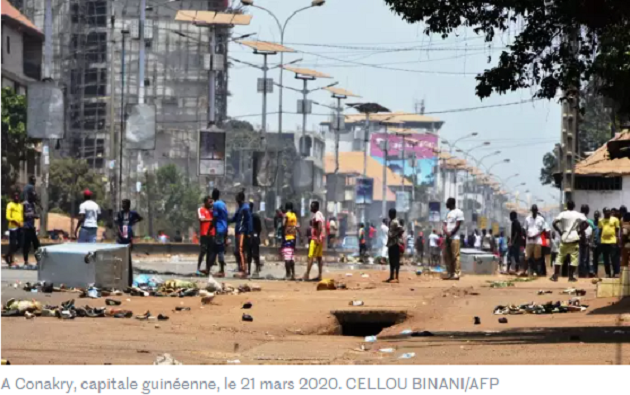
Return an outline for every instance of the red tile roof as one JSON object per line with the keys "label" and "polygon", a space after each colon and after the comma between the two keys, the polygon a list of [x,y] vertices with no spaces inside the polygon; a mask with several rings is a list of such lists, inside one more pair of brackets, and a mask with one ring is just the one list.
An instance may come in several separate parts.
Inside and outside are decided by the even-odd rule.
{"label": "red tile roof", "polygon": [[30,29],[42,35],[42,33],[35,25],[18,10],[7,0],[1,0],[1,8],[2,18],[7,17],[12,19]]}

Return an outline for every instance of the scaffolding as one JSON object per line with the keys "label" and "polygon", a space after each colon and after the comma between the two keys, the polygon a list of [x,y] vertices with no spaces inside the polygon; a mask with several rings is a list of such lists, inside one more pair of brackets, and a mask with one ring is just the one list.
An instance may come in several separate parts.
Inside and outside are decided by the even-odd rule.
{"label": "scaffolding", "polygon": [[[60,0],[53,2],[53,60],[52,77],[64,89],[66,100],[66,134],[57,152],[58,156],[84,158],[93,169],[107,175],[108,161],[118,157],[111,147],[119,147],[122,124],[119,119],[126,117],[128,106],[138,103],[138,61],[140,44],[145,46],[145,102],[156,106],[156,149],[151,151],[124,151],[123,196],[134,196],[136,182],[144,172],[152,170],[166,163],[174,163],[193,180],[197,180],[197,131],[206,126],[207,110],[207,80],[208,28],[175,22],[174,17],[178,9],[203,9],[226,12],[227,0],[186,0],[175,2],[147,1],[144,44],[140,42],[139,22],[140,0]],[[220,124],[227,119],[228,75],[226,64],[225,71],[217,74],[216,100],[217,120]],[[44,22],[44,0],[20,0],[13,3],[40,28]],[[216,33],[216,52],[227,55],[230,28],[217,28]],[[122,57],[123,29],[130,31],[126,38],[125,74],[122,74]],[[125,104],[120,101],[124,79]]]}

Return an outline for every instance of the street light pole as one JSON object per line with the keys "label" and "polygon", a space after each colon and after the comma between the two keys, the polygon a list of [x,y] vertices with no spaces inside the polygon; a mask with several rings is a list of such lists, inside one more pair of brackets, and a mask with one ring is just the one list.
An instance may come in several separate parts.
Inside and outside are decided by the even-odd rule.
{"label": "street light pole", "polygon": [[[299,13],[312,8],[322,6],[325,4],[325,0],[313,0],[310,6],[301,8],[295,11],[285,20],[284,24],[281,24],[280,21],[274,13],[265,7],[255,5],[253,0],[241,0],[241,4],[262,10],[269,14],[275,21],[280,32],[280,44],[284,46],[284,40],[286,28],[290,20]],[[278,126],[279,134],[282,134],[283,128],[283,68],[281,67],[279,71],[279,99],[278,122]],[[280,55],[280,63],[284,65],[283,52]]]}

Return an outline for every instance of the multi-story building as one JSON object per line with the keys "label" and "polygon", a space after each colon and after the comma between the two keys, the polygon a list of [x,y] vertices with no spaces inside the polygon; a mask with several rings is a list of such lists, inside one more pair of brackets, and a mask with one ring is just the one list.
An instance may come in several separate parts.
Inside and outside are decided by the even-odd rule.
{"label": "multi-story building", "polygon": [[[18,94],[27,96],[29,84],[40,80],[41,74],[43,34],[37,27],[7,0],[2,0],[2,88],[12,88]],[[26,157],[14,165],[18,167],[16,182],[21,185],[26,184],[29,175],[39,175],[39,148],[34,146],[27,150]],[[11,148],[3,146],[3,150]]]}
{"label": "multi-story building", "polygon": [[[62,142],[61,155],[85,158],[95,170],[107,173],[107,158],[118,158],[118,141],[130,105],[138,103],[139,47],[145,46],[145,102],[156,107],[156,150],[139,152],[124,150],[124,175],[123,190],[129,192],[135,189],[135,181],[140,178],[139,172],[168,163],[176,163],[184,173],[197,176],[197,130],[207,126],[208,71],[206,67],[209,50],[209,28],[174,20],[178,10],[203,10],[226,11],[228,0],[191,0],[171,1],[147,0],[144,42],[140,42],[139,19],[141,1],[87,0],[66,0],[53,3],[53,57],[52,78],[65,89],[67,109],[66,137]],[[14,0],[15,5],[32,18],[36,26],[43,29],[45,0]],[[216,104],[218,121],[226,120],[227,112],[227,67],[217,75]],[[216,28],[216,52],[226,54],[229,28]],[[112,143],[111,136],[117,136]]]}

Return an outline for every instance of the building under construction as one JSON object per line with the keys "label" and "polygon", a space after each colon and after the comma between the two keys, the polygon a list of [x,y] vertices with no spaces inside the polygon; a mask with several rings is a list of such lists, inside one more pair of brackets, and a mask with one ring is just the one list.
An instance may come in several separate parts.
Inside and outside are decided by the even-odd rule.
{"label": "building under construction", "polygon": [[[145,103],[154,105],[156,109],[156,149],[142,152],[125,150],[123,154],[123,194],[128,195],[134,191],[141,172],[154,169],[164,163],[176,163],[186,175],[197,178],[196,132],[207,125],[207,112],[209,52],[209,28],[175,21],[177,10],[198,10],[227,11],[228,0],[147,0],[145,10],[144,43],[140,42],[140,0],[54,0],[53,5],[53,55],[52,77],[64,90],[66,98],[66,135],[58,146],[57,155],[84,158],[97,171],[110,176],[109,161],[118,159],[119,141],[129,106],[138,103],[139,47],[145,45]],[[12,0],[13,4],[43,30],[45,0]],[[227,112],[228,76],[226,68],[217,74],[216,105],[218,122],[225,120]],[[229,28],[216,28],[215,52],[227,55]]]}

